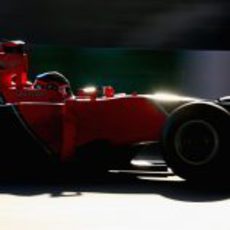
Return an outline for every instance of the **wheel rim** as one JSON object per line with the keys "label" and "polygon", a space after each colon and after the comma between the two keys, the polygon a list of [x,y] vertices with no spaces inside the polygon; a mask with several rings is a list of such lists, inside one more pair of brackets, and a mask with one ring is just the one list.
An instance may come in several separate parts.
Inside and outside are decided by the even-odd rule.
{"label": "wheel rim", "polygon": [[180,126],[176,134],[175,139],[175,146],[177,155],[186,163],[192,165],[203,165],[208,163],[217,153],[219,145],[219,139],[218,134],[214,127],[209,123],[205,121],[201,120],[192,120],[184,123]]}

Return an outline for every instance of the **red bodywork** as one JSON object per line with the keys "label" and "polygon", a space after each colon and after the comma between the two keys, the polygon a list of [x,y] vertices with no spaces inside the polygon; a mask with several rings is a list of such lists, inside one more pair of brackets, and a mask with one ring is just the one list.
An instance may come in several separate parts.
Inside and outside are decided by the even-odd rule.
{"label": "red bodywork", "polygon": [[[6,103],[14,104],[21,117],[34,133],[53,153],[58,155],[62,161],[69,160],[75,154],[77,154],[77,148],[88,143],[95,141],[108,141],[111,145],[118,146],[125,146],[148,141],[158,141],[160,137],[163,126],[166,120],[166,115],[155,105],[153,101],[143,96],[137,95],[124,95],[126,94],[115,95],[112,87],[104,88],[104,95],[100,97],[93,96],[82,93],[77,96],[63,94],[59,91],[55,91],[42,89],[35,89],[33,85],[27,80],[27,55],[23,52],[6,52],[3,47],[0,57],[1,70],[0,71],[0,92]],[[8,45],[18,47],[17,42],[9,42]]]}

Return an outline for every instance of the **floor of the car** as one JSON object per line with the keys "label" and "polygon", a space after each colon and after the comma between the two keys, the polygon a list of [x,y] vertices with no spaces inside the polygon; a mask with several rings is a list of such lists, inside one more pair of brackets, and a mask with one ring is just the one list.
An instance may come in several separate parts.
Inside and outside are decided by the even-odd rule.
{"label": "floor of the car", "polygon": [[166,163],[163,158],[160,151],[159,146],[155,145],[150,145],[152,146],[147,146],[141,149],[132,160],[130,165],[126,168],[117,170],[118,169],[114,169],[110,170],[110,172],[115,173],[135,174],[139,176],[141,175],[148,176],[158,176],[162,177],[166,176],[170,176],[174,175],[170,168],[168,168]]}

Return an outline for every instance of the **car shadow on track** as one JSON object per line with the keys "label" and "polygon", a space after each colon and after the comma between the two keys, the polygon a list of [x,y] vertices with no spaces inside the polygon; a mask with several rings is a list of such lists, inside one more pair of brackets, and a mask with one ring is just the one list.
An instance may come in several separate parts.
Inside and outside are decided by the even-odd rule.
{"label": "car shadow on track", "polygon": [[24,180],[15,180],[5,181],[0,183],[0,194],[7,194],[21,196],[33,196],[45,194],[49,194],[52,198],[74,196],[79,197],[84,196],[84,193],[119,194],[133,194],[138,195],[143,194],[160,195],[167,198],[187,202],[211,202],[229,199],[230,195],[230,186],[199,186],[190,184],[175,177],[163,178],[140,178],[128,175],[111,175],[104,178],[99,178],[92,180],[73,179],[66,181],[48,181]]}

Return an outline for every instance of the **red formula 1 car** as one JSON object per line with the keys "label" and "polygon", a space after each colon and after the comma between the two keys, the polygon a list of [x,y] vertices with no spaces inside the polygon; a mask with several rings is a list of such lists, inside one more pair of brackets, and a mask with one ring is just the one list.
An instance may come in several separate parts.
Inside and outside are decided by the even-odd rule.
{"label": "red formula 1 car", "polygon": [[97,89],[90,87],[79,90],[77,94],[73,94],[68,80],[61,74],[57,72],[49,72],[38,75],[33,83],[29,82],[27,78],[28,66],[27,55],[23,52],[24,43],[17,41],[1,43],[0,62],[0,112],[1,144],[2,148],[0,165],[2,169],[11,170],[15,169],[20,170],[37,168],[41,170],[49,168],[51,164],[66,165],[77,168],[86,168],[89,172],[92,166],[104,168],[122,167],[131,161],[134,150],[151,143],[158,143],[162,154],[168,166],[177,174],[187,179],[193,180],[198,178],[207,179],[219,175],[226,174],[229,155],[226,147],[228,143],[229,115],[229,106],[230,98],[226,97],[215,101],[210,101],[164,94],[144,95],[139,95],[135,93],[131,95],[117,94],[111,86],[103,87],[103,91],[99,97]]}

